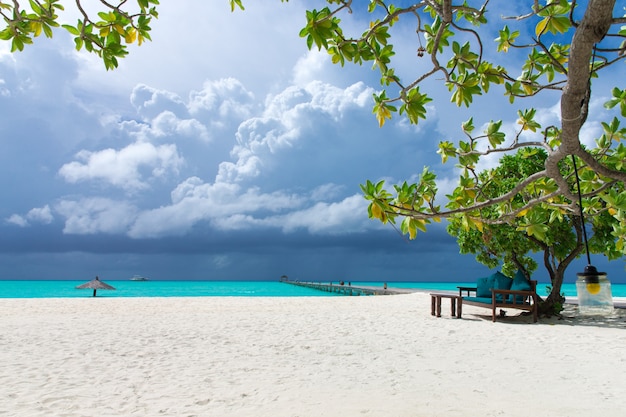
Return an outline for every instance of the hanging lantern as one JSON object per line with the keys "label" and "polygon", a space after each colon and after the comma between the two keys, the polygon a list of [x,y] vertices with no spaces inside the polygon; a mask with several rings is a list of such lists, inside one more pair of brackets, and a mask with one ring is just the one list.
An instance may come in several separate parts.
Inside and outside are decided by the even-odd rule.
{"label": "hanging lantern", "polygon": [[608,315],[613,313],[614,307],[612,298],[611,285],[605,272],[598,272],[595,266],[591,265],[588,242],[582,206],[582,198],[577,168],[574,155],[572,155],[573,164],[576,180],[579,203],[579,207],[582,224],[582,229],[587,258],[588,263],[583,272],[577,274],[576,286],[578,299],[578,306],[579,314],[584,315]]}
{"label": "hanging lantern", "polygon": [[596,267],[587,264],[583,272],[577,274],[576,286],[578,298],[578,305],[579,313],[583,315],[605,315],[613,313],[614,307],[612,298],[611,285],[605,272],[598,272]]}

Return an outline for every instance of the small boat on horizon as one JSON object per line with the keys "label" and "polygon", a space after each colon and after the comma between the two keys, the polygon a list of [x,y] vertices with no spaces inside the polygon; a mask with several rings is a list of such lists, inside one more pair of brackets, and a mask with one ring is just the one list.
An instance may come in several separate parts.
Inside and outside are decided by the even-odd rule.
{"label": "small boat on horizon", "polygon": [[150,280],[146,277],[138,275],[135,275],[129,279],[132,281],[147,281]]}

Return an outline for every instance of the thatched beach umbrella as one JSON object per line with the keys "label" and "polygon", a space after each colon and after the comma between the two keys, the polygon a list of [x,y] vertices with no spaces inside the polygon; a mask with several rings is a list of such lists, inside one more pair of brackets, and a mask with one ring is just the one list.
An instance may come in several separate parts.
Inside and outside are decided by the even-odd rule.
{"label": "thatched beach umbrella", "polygon": [[96,291],[99,289],[104,290],[115,290],[115,288],[99,280],[98,276],[96,276],[96,278],[84,284],[77,286],[76,289],[93,289],[93,297],[97,296],[96,295]]}

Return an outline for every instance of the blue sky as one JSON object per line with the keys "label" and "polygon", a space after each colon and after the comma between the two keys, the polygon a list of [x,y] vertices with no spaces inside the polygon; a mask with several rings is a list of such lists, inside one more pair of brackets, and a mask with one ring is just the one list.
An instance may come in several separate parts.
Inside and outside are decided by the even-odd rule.
{"label": "blue sky", "polygon": [[[106,279],[125,279],[137,273],[156,279],[278,279],[282,274],[300,280],[441,280],[454,281],[471,280],[488,272],[469,255],[459,255],[456,243],[437,225],[411,243],[390,227],[368,219],[358,184],[383,179],[393,182],[416,178],[426,164],[438,172],[442,194],[454,187],[454,164],[442,165],[436,151],[439,140],[458,139],[460,123],[473,115],[477,125],[502,117],[513,130],[515,114],[503,98],[480,99],[472,110],[450,106],[445,86],[433,84],[426,87],[437,99],[429,109],[430,119],[413,127],[400,117],[380,129],[371,111],[373,94],[379,76],[368,67],[333,67],[325,53],[309,52],[298,33],[304,22],[304,6],[271,1],[249,2],[246,12],[230,13],[228,2],[193,2],[184,0],[160,6],[160,18],[153,23],[152,42],[132,50],[117,70],[107,72],[95,56],[73,50],[73,41],[60,30],[52,40],[41,39],[21,53],[9,54],[7,44],[0,45],[0,107],[4,116],[0,131],[0,185],[4,195],[0,210],[0,279],[83,279],[98,275]],[[613,280],[624,280],[624,261],[606,263],[601,256],[594,256],[593,263],[610,273]],[[417,47],[414,30],[398,28],[397,49],[410,52]],[[409,75],[426,64],[409,52],[398,63],[399,73]],[[558,100],[540,103],[545,121],[557,118]],[[591,116],[585,133],[590,141],[598,129]],[[592,106],[601,117],[602,89]],[[582,266],[573,266],[567,278],[571,283]],[[361,18],[357,14],[347,21],[348,29]],[[535,278],[544,279],[541,268]]]}

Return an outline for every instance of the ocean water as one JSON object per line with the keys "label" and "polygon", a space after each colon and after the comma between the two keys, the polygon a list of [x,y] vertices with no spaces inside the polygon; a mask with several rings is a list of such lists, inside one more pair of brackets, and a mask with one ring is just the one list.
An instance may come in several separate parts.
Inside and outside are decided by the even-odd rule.
{"label": "ocean water", "polygon": [[[116,289],[114,290],[97,290],[97,297],[190,297],[213,296],[274,297],[324,296],[331,296],[336,295],[297,286],[284,284],[279,282],[247,281],[129,281],[102,280]],[[76,289],[76,286],[83,284],[88,281],[52,280],[32,281],[0,280],[0,298],[64,298],[91,297],[94,290],[86,289]]]}
{"label": "ocean water", "polygon": [[[340,295],[273,281],[126,281],[104,281],[116,288],[114,291],[98,290],[97,297],[199,297],[222,296],[255,297],[307,297],[314,296],[327,297]],[[67,298],[92,297],[92,290],[74,288],[87,281],[50,280],[34,281],[0,280],[0,298]],[[421,290],[444,291],[457,291],[457,285],[468,286],[472,283],[452,282],[387,282],[389,288],[413,288]],[[626,284],[612,284],[612,292],[614,297],[626,297]],[[575,284],[565,283],[561,291],[567,296],[576,296]],[[380,282],[352,282],[352,286],[378,286],[383,287],[384,283]],[[538,284],[538,295],[543,296],[548,294],[546,284]]]}

